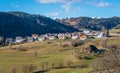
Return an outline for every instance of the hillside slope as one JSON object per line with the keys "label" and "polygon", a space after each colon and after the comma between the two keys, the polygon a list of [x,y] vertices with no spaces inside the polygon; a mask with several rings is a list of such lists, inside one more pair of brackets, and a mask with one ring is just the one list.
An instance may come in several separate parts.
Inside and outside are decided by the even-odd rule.
{"label": "hillside slope", "polygon": [[97,18],[83,17],[78,17],[76,18],[72,18],[60,19],[56,19],[56,21],[57,21],[64,24],[73,26],[79,29],[82,29],[80,28],[85,29],[97,30],[101,30],[103,26],[104,27],[108,29],[111,29],[116,26],[120,24],[120,17],[116,17],[106,18]]}
{"label": "hillside slope", "polygon": [[120,24],[116,26],[115,25],[114,29],[120,29]]}
{"label": "hillside slope", "polygon": [[0,36],[7,37],[12,37],[21,36],[25,37],[26,36],[30,36],[32,34],[39,34],[52,33],[56,33],[71,32],[78,31],[78,30],[70,26],[65,26],[67,25],[62,24],[51,19],[43,16],[31,14],[26,13],[22,12],[0,12]]}

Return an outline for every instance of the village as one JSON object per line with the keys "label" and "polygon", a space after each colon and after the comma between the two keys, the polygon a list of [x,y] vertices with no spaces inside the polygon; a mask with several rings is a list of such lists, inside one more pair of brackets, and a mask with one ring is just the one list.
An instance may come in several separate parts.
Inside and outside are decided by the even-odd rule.
{"label": "village", "polygon": [[76,39],[81,40],[93,39],[98,38],[106,38],[107,37],[109,32],[107,31],[92,31],[86,30],[82,32],[67,33],[63,33],[53,34],[49,33],[41,35],[36,34],[32,34],[31,36],[23,38],[24,37],[20,37],[20,36],[13,39],[14,38],[6,38],[4,42],[6,43],[3,43],[8,45],[9,44],[17,44],[29,42],[44,41],[50,40],[48,41],[57,39],[62,40],[68,40],[69,39],[74,40],[78,40]]}

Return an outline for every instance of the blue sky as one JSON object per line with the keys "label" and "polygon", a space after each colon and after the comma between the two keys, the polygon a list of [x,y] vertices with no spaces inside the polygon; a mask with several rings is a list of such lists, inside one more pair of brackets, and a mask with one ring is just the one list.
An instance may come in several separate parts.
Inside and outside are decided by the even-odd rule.
{"label": "blue sky", "polygon": [[20,11],[29,13],[34,14],[38,14],[43,15],[48,17],[57,18],[75,17],[83,16],[94,17],[103,17],[108,18],[106,17],[120,16],[120,1],[118,0],[0,0],[0,11],[6,12],[11,11]]}

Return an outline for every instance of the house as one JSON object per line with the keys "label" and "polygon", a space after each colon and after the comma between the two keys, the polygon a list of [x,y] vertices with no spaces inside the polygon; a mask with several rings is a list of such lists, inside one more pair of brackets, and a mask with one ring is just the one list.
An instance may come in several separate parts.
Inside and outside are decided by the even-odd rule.
{"label": "house", "polygon": [[97,47],[93,45],[92,45],[88,46],[88,47],[84,49],[84,52],[91,53],[97,53],[99,51]]}
{"label": "house", "polygon": [[67,38],[65,36],[64,36],[57,37],[61,40],[65,40]]}
{"label": "house", "polygon": [[81,34],[80,36],[80,40],[84,40],[88,38],[88,35],[84,34]]}
{"label": "house", "polygon": [[27,42],[33,42],[33,37],[27,37]]}
{"label": "house", "polygon": [[66,38],[65,34],[60,34],[62,33],[58,34],[58,39],[65,40]]}
{"label": "house", "polygon": [[91,32],[88,30],[83,31],[84,34],[89,34]]}
{"label": "house", "polygon": [[90,31],[89,35],[88,33],[87,35],[89,39],[94,39],[96,36],[97,32],[95,31]]}
{"label": "house", "polygon": [[38,41],[44,41],[48,38],[45,37],[38,37]]}
{"label": "house", "polygon": [[32,37],[35,42],[38,38],[38,34],[32,34]]}
{"label": "house", "polygon": [[9,43],[13,43],[13,39],[11,38],[6,38],[6,41],[5,42],[9,44]]}
{"label": "house", "polygon": [[70,33],[66,33],[65,35],[66,39],[70,39],[72,36],[72,34]]}
{"label": "house", "polygon": [[91,31],[86,35],[91,36],[95,36],[96,35],[96,31]]}
{"label": "house", "polygon": [[54,36],[49,36],[49,38],[48,36],[49,40],[53,40],[57,38]]}
{"label": "house", "polygon": [[80,38],[79,35],[73,35],[71,39],[75,40]]}
{"label": "house", "polygon": [[99,49],[94,45],[89,45],[88,47],[84,49],[84,53],[85,52],[92,54],[96,53],[99,54],[103,54],[105,51],[105,49]]}
{"label": "house", "polygon": [[103,32],[99,32],[101,33],[98,33],[96,38],[106,38],[107,37],[105,33]]}
{"label": "house", "polygon": [[0,38],[0,46],[5,46],[6,45],[5,40],[4,38]]}
{"label": "house", "polygon": [[24,39],[21,37],[16,37],[15,42],[16,43],[23,43],[25,39]]}

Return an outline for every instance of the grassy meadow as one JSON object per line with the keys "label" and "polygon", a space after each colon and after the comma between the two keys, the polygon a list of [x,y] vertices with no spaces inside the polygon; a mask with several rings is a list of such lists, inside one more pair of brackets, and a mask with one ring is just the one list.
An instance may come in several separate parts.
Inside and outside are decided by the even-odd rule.
{"label": "grassy meadow", "polygon": [[[91,44],[95,45],[99,48],[101,48],[101,45],[100,47],[99,43],[101,39],[93,39],[95,40],[90,40],[88,41],[84,44],[80,46],[76,47],[72,47],[71,45],[67,46],[63,46],[59,43],[66,42],[71,42],[71,40],[57,40],[41,42],[23,43],[23,44],[8,46],[4,47],[0,47],[0,73],[12,73],[12,68],[14,68],[16,69],[16,73],[25,73],[24,70],[24,66],[33,64],[31,65],[35,66],[34,72],[44,71],[40,73],[88,73],[93,71],[92,66],[92,65],[95,61],[101,57],[103,56],[99,55],[95,55],[93,56],[90,54],[81,52],[81,50],[85,48]],[[120,43],[120,37],[112,37],[114,38],[109,38],[108,41],[107,45],[119,45]],[[73,56],[72,53],[75,50],[73,49],[77,49],[79,52],[79,54],[82,54],[86,56],[86,58],[84,59],[79,59]],[[19,50],[21,47],[25,49],[26,50]],[[45,64],[45,66],[42,65]]]}

